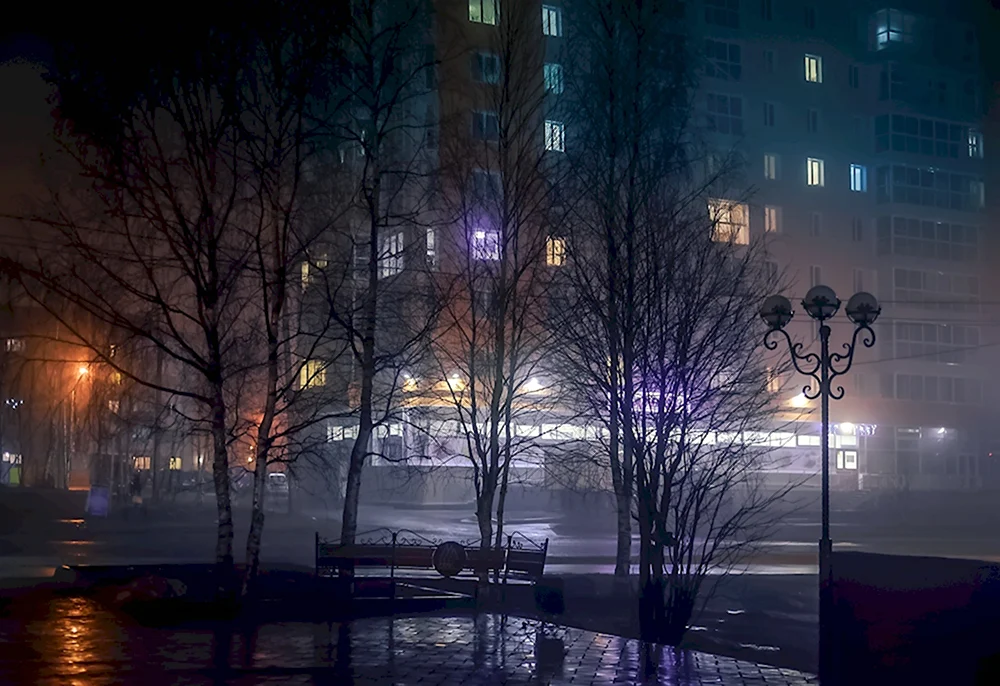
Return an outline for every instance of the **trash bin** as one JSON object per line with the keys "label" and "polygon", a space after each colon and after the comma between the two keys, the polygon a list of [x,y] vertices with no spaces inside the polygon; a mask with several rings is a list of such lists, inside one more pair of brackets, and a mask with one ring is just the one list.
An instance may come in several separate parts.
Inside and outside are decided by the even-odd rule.
{"label": "trash bin", "polygon": [[564,582],[561,577],[549,576],[544,576],[534,585],[534,595],[536,610],[552,615],[561,615],[565,612],[564,593]]}

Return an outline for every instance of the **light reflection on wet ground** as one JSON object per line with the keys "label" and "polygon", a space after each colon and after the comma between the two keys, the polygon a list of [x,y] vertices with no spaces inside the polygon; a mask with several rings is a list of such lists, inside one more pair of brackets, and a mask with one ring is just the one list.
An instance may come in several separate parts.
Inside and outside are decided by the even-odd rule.
{"label": "light reflection on wet ground", "polygon": [[611,685],[642,682],[688,686],[696,684],[809,684],[804,674],[711,655],[646,645],[634,640],[550,626],[547,634],[563,640],[566,650],[561,666],[536,649],[537,623],[491,615],[452,618],[424,617],[363,619],[343,624],[278,623],[240,630],[218,626],[160,629],[141,627],[88,598],[33,595],[16,600],[0,617],[0,684],[37,684],[47,686],[102,686],[114,684],[319,684],[343,686],[367,684],[505,684],[530,683]]}

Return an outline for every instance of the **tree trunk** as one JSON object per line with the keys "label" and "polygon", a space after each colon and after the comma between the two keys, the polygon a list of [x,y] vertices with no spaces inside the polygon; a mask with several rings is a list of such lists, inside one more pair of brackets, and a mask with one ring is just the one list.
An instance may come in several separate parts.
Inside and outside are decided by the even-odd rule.
{"label": "tree trunk", "polygon": [[[255,452],[252,507],[250,527],[247,539],[246,554],[246,566],[242,589],[242,596],[247,597],[251,592],[259,570],[260,551],[265,520],[265,507],[268,447],[262,444],[269,440],[271,418],[264,416],[266,420],[262,421]],[[268,425],[267,430],[264,429],[265,421]],[[267,438],[262,438],[260,434],[265,434]],[[273,408],[270,413],[273,418]]]}
{"label": "tree trunk", "polygon": [[213,475],[216,497],[218,522],[216,548],[217,590],[222,598],[228,597],[233,591],[233,573],[234,569],[233,550],[234,531],[231,502],[227,443],[228,437],[226,422],[226,405],[222,392],[221,383],[217,383],[214,392],[212,412],[213,460]]}
{"label": "tree trunk", "polygon": [[[367,156],[370,160],[368,172],[371,183],[371,193],[367,200],[368,259],[365,300],[363,310],[361,341],[361,379],[358,435],[351,452],[345,488],[341,535],[341,544],[353,544],[357,531],[361,478],[371,439],[373,424],[373,395],[376,370],[375,357],[375,343],[378,309],[380,224],[381,220],[381,176],[377,145],[375,150]],[[369,27],[373,22],[373,18],[368,16]]]}

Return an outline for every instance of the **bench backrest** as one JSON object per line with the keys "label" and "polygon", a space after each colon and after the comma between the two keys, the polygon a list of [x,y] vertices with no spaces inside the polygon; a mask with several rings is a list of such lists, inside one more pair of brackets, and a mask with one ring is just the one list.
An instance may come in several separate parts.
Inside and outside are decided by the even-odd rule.
{"label": "bench backrest", "polygon": [[503,548],[498,549],[492,548],[485,550],[478,548],[466,548],[466,564],[464,569],[478,573],[490,571],[503,570],[506,563],[507,550]]}
{"label": "bench backrest", "polygon": [[340,545],[320,543],[318,547],[316,559],[317,567],[343,567],[352,565],[356,567],[387,567],[433,569],[433,548],[424,546],[401,546],[360,544]]}
{"label": "bench backrest", "polygon": [[[423,569],[434,569],[434,547],[430,545],[395,545],[383,543],[372,544],[360,543],[345,545],[324,541],[316,534],[316,564],[317,572],[321,569],[335,569],[355,567],[373,567]],[[536,580],[543,575],[548,543],[547,539],[542,547],[513,548],[509,539],[507,547],[484,549],[476,547],[465,547],[466,559],[463,572],[470,571],[475,574],[492,571],[504,570],[504,577],[525,578]]]}
{"label": "bench backrest", "polygon": [[542,547],[535,549],[524,549],[509,547],[507,552],[506,567],[505,575],[532,579],[537,580],[543,576],[548,544],[547,538]]}

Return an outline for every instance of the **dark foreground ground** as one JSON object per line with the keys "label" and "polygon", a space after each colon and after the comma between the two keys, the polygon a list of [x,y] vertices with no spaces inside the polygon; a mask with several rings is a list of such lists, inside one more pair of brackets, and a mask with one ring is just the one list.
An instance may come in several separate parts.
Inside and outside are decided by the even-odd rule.
{"label": "dark foreground ground", "polygon": [[[247,624],[214,622],[156,627],[142,624],[88,596],[33,591],[0,605],[0,684],[103,686],[114,684],[178,685],[239,684],[405,685],[514,684],[588,684],[594,686],[652,683],[680,686],[802,685],[813,681],[805,674],[698,652],[656,646],[629,639],[500,615],[422,616],[363,618],[329,623],[296,621]],[[562,644],[538,640],[539,633]]]}
{"label": "dark foreground ground", "polygon": [[[791,511],[741,575],[712,578],[719,583],[695,618],[683,645],[705,651],[812,672],[816,669],[817,622],[815,538],[819,535],[814,512],[808,511]],[[49,575],[61,564],[129,564],[210,561],[213,549],[215,517],[212,509],[186,506],[151,511],[144,517],[84,520],[81,503],[61,498],[0,491],[0,586],[18,586]],[[595,631],[636,636],[635,605],[631,588],[613,579],[614,530],[606,519],[578,512],[515,510],[509,514],[509,527],[537,540],[550,539],[547,571],[564,579],[566,594],[565,624]],[[1000,538],[991,519],[956,516],[954,508],[918,506],[908,511],[853,508],[834,510],[833,537],[841,548],[895,553],[1000,558]],[[262,558],[266,565],[312,567],[314,531],[336,538],[340,524],[329,510],[314,508],[268,515]],[[471,508],[462,506],[422,507],[371,504],[361,508],[362,528],[390,527],[408,529],[440,539],[463,540],[477,536]],[[237,556],[246,534],[246,516],[238,513],[236,537]]]}

